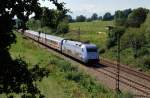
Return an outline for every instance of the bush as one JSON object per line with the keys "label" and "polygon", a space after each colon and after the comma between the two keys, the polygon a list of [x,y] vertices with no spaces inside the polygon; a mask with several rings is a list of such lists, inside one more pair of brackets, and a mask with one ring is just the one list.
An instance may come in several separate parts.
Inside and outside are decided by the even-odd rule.
{"label": "bush", "polygon": [[69,27],[68,22],[64,21],[62,23],[61,21],[57,27],[56,33],[60,33],[65,34],[63,33],[68,33],[69,29]]}
{"label": "bush", "polygon": [[143,57],[138,61],[142,63],[142,65],[145,65],[142,67],[150,69],[150,56],[148,55]]}
{"label": "bush", "polygon": [[29,20],[26,24],[29,29],[34,30],[38,30],[36,29],[41,28],[41,22],[38,20],[36,20],[32,18],[32,19]]}
{"label": "bush", "polygon": [[140,27],[140,26],[145,20],[149,11],[148,9],[143,8],[140,8],[133,10],[134,11],[130,14],[129,14],[126,25],[128,27]]}
{"label": "bush", "polygon": [[86,17],[82,15],[76,17],[76,22],[85,22],[86,21]]}
{"label": "bush", "polygon": [[103,48],[102,47],[99,51],[100,54],[105,53],[105,49]]}
{"label": "bush", "polygon": [[126,32],[122,37],[121,41],[122,49],[131,47],[133,49],[134,55],[136,58],[138,55],[138,50],[142,48],[145,44],[146,43],[144,33],[142,29],[134,28],[128,28],[130,29],[126,30]]}
{"label": "bush", "polygon": [[[116,45],[117,45],[117,40],[119,39],[120,39],[124,32],[124,28],[120,27],[116,27],[118,28],[113,28],[108,34],[107,47],[108,49]],[[118,36],[118,39],[117,38]]]}
{"label": "bush", "polygon": [[147,18],[144,24],[142,24],[141,28],[144,29],[145,33],[145,35],[147,43],[148,44],[150,45],[150,27],[149,29],[150,25],[150,12],[147,16]]}
{"label": "bush", "polygon": [[150,54],[150,50],[149,52],[148,48],[144,47],[142,48],[138,51],[137,57],[138,56],[144,56],[145,55]]}

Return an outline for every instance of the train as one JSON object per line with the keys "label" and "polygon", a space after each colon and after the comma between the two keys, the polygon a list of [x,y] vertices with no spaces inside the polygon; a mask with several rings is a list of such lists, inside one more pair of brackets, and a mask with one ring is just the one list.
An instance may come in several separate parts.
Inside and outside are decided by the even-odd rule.
{"label": "train", "polygon": [[98,49],[96,45],[95,44],[85,43],[81,42],[68,39],[63,38],[56,36],[47,34],[40,32],[38,32],[30,30],[24,30],[24,35],[33,39],[40,42],[41,43],[45,44],[50,47],[62,53],[72,57],[86,64],[97,63],[99,62],[99,58]]}

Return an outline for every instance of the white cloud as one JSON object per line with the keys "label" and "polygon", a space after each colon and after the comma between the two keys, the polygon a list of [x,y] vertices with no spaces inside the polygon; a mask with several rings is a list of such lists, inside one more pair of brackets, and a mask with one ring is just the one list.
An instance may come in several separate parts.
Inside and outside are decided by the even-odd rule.
{"label": "white cloud", "polygon": [[52,8],[56,9],[55,5],[53,4],[49,1],[45,0],[46,1],[40,0],[39,1],[39,2],[43,8],[44,7]]}

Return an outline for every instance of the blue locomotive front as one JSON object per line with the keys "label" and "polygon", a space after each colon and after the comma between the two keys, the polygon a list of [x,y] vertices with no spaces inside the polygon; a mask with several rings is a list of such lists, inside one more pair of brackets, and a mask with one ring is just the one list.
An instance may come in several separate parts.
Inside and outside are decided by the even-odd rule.
{"label": "blue locomotive front", "polygon": [[99,61],[99,57],[98,50],[96,46],[97,45],[91,44],[83,44],[82,46],[83,52],[83,56],[85,64],[86,63],[98,63]]}

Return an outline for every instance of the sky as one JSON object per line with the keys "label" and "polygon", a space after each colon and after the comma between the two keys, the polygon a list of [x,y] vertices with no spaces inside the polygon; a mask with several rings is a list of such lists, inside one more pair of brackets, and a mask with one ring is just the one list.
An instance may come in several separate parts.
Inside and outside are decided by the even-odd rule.
{"label": "sky", "polygon": [[[64,2],[66,3],[65,7],[69,9],[73,13],[67,13],[69,14],[75,18],[76,16],[83,15],[87,17],[90,17],[93,13],[97,13],[99,16],[103,16],[105,12],[112,12],[110,13],[114,14],[116,10],[121,10],[130,8],[134,9],[135,8],[142,7],[150,9],[150,0],[57,0],[60,2]],[[41,0],[40,0],[41,6],[45,6],[50,8],[54,8],[56,7],[48,2],[44,2]]]}

